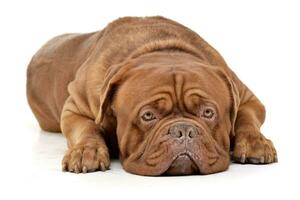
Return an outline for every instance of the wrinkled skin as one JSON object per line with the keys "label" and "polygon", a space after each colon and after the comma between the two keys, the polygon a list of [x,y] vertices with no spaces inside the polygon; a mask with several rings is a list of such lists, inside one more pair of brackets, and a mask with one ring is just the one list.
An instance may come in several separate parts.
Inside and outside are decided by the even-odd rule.
{"label": "wrinkled skin", "polygon": [[[143,61],[144,65],[136,67],[128,72],[125,76],[128,76],[119,87],[114,98],[112,107],[118,121],[117,132],[121,155],[125,169],[136,174],[151,175],[159,175],[165,173],[175,159],[181,154],[186,153],[195,164],[197,169],[189,170],[182,174],[196,173],[207,174],[222,171],[228,168],[229,162],[229,147],[230,115],[231,102],[229,89],[222,78],[216,73],[219,69],[211,69],[204,65],[199,64],[195,60],[191,62],[191,57],[184,55],[178,60],[164,58],[164,56],[156,55],[157,59],[147,63],[147,55]],[[190,140],[174,138],[169,132],[170,128],[178,123],[191,124],[197,128],[197,132],[196,137]],[[203,113],[206,108],[214,108],[215,116],[211,119],[203,118]],[[155,116],[155,120],[145,121],[140,116],[145,112],[151,112]],[[173,174],[181,174],[179,169],[173,169]],[[172,65],[175,61],[178,65]],[[137,89],[136,85],[140,85]],[[164,61],[162,65],[162,58]]]}
{"label": "wrinkled skin", "polygon": [[229,68],[219,53],[194,32],[174,21],[161,17],[132,18],[132,17],[117,19],[101,31],[85,34],[68,34],[56,37],[51,40],[38,51],[29,64],[27,74],[27,95],[29,104],[42,129],[53,132],[62,132],[67,139],[68,147],[62,161],[62,170],[72,172],[83,173],[109,169],[111,157],[118,155],[125,170],[131,173],[150,176],[166,175],[210,174],[226,170],[231,160],[240,163],[265,164],[277,161],[277,154],[272,142],[261,135],[260,128],[265,118],[265,109],[261,102],[239,79]]}

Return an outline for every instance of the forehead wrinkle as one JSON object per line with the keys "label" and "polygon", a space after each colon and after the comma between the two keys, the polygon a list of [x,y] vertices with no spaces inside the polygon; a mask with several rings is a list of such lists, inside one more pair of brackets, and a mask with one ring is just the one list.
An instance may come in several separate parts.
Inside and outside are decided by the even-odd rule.
{"label": "forehead wrinkle", "polygon": [[[136,79],[138,81],[134,82],[134,87],[132,88],[141,88],[143,89],[139,89],[139,94],[145,97],[154,96],[160,94],[165,94],[169,95],[171,100],[175,99],[174,98],[173,83],[172,77],[169,76],[169,73],[165,73],[165,71],[159,71],[159,69],[155,69],[157,70],[149,71],[149,72],[146,78],[144,73],[143,76],[143,82],[140,82],[141,78],[140,77]],[[135,87],[137,83],[141,87]]]}
{"label": "forehead wrinkle", "polygon": [[[168,69],[161,71],[160,68],[155,68],[150,70],[146,70],[149,73],[145,73],[145,70],[145,69],[137,70],[124,82],[120,87],[119,94],[126,95],[130,103],[129,104],[135,107],[146,106],[144,105],[149,104],[157,100],[161,97],[171,103],[173,108],[174,90],[173,85],[173,81]],[[128,102],[121,101],[123,106],[129,107]],[[144,103],[140,104],[140,102],[141,101]],[[128,90],[124,90],[125,87]]]}
{"label": "forehead wrinkle", "polygon": [[183,92],[184,84],[185,78],[184,80],[184,75],[175,71],[173,66],[172,68],[172,72],[174,84],[174,89],[175,97],[174,106],[175,104],[177,109],[182,110],[184,109],[184,106],[181,100],[183,97]]}
{"label": "forehead wrinkle", "polygon": [[157,95],[155,95],[150,98],[146,101],[144,101],[140,103],[135,106],[134,111],[138,111],[139,110],[143,107],[152,103],[159,100],[164,100],[168,101],[169,98],[171,98],[169,93],[157,93]]}
{"label": "forehead wrinkle", "polygon": [[185,89],[184,93],[186,97],[187,96],[188,97],[192,95],[196,95],[202,98],[207,99],[212,99],[212,97],[207,93],[202,90],[198,87],[193,87]]}

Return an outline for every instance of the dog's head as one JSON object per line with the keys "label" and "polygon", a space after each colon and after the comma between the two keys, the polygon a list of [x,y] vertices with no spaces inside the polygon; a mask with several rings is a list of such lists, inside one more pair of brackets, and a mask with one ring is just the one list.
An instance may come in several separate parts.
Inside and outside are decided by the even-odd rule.
{"label": "dog's head", "polygon": [[124,168],[129,172],[142,175],[156,175],[169,174],[173,175],[196,174],[208,174],[226,170],[230,162],[230,136],[232,132],[236,111],[236,101],[235,88],[226,72],[220,67],[203,64],[195,57],[188,54],[178,53],[151,53],[137,58],[121,65],[112,67],[107,74],[100,96],[100,112],[95,122],[101,123],[107,112],[112,112],[117,122],[116,130],[120,152],[120,157]]}

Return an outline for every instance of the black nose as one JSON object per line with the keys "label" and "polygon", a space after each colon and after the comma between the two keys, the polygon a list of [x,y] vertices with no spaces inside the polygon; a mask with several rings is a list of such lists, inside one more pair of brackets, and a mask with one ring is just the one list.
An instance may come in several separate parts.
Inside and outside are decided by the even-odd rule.
{"label": "black nose", "polygon": [[198,131],[196,127],[194,125],[183,123],[176,123],[170,127],[169,132],[173,137],[182,139],[185,138],[190,138],[190,139],[194,138],[198,135]]}

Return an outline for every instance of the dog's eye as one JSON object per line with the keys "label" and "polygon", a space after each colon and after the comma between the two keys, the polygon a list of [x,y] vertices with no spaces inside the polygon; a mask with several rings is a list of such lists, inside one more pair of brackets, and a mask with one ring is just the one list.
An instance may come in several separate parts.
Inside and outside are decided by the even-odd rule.
{"label": "dog's eye", "polygon": [[214,117],[215,113],[214,109],[210,108],[205,108],[202,113],[202,117],[209,119],[212,119]]}
{"label": "dog's eye", "polygon": [[150,121],[156,119],[156,118],[152,112],[151,111],[147,111],[143,113],[142,118],[144,121]]}

